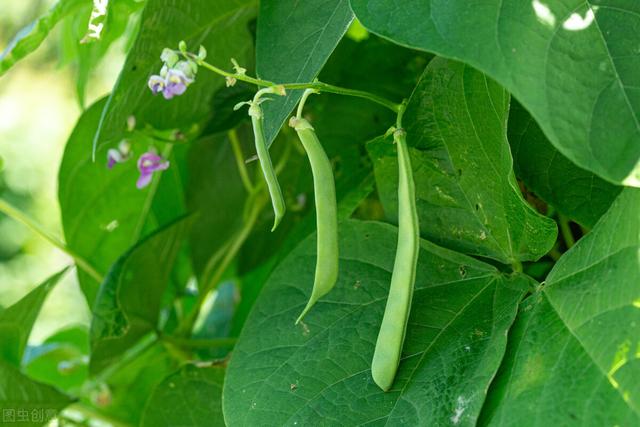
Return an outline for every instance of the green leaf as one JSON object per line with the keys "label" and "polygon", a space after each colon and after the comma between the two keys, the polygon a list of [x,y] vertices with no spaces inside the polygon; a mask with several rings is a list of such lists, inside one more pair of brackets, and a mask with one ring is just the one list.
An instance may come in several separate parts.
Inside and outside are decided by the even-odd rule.
{"label": "green leaf", "polygon": [[111,391],[111,402],[107,407],[99,408],[114,418],[121,420],[131,426],[139,426],[144,412],[145,405],[149,397],[163,379],[178,368],[177,362],[167,350],[166,346],[159,342],[155,342],[136,357],[119,367],[108,379],[107,385]]}
{"label": "green leaf", "polygon": [[2,424],[23,427],[40,426],[46,424],[62,409],[73,402],[71,398],[61,393],[51,386],[42,384],[32,380],[24,375],[15,367],[0,359],[0,407],[2,411]]}
{"label": "green leaf", "polygon": [[138,124],[149,124],[158,129],[189,128],[192,124],[202,120],[210,113],[210,102],[215,92],[225,84],[224,79],[213,73],[201,69],[195,83],[191,85],[185,94],[169,101],[160,96],[154,98],[146,83],[152,74],[158,74],[162,66],[160,55],[164,48],[177,49],[179,41],[185,40],[190,51],[196,52],[201,44],[208,50],[207,61],[224,67],[232,56],[243,62],[253,51],[252,41],[247,26],[250,19],[255,16],[255,0],[224,0],[213,2],[206,0],[148,0],[142,15],[139,34],[127,58],[115,87],[104,109],[94,141],[97,150],[103,145],[116,143],[126,129],[127,119],[130,115],[135,115]]}
{"label": "green leaf", "polygon": [[221,398],[225,371],[223,367],[216,366],[200,367],[193,365],[185,365],[177,372],[167,377],[158,385],[150,396],[143,415],[141,427],[152,427],[166,425],[214,426],[224,426]]}
{"label": "green leaf", "polygon": [[85,2],[83,7],[76,15],[67,17],[63,22],[63,34],[64,42],[62,46],[64,61],[74,61],[76,66],[76,88],[80,105],[84,107],[86,86],[92,73],[112,45],[125,34],[131,18],[135,13],[140,11],[145,2],[134,0],[110,0],[106,7],[107,12],[106,17],[101,17],[99,23],[103,24],[99,39],[92,38],[84,39],[87,33],[93,6],[92,2]]}
{"label": "green leaf", "polygon": [[574,163],[615,183],[640,186],[640,74],[637,70],[640,59],[639,44],[640,2],[601,0],[587,2],[576,0],[557,2],[510,0],[411,0],[400,2],[389,0],[351,0],[351,5],[357,17],[367,29],[402,45],[430,51],[442,56],[464,61],[504,85],[532,114],[554,146]]}
{"label": "green leaf", "polygon": [[85,0],[59,0],[47,13],[19,31],[0,55],[0,76],[3,74],[16,63],[37,49],[57,23],[67,16],[74,14],[77,11],[85,4]]}
{"label": "green leaf", "polygon": [[628,188],[623,191],[592,231],[561,258],[547,278],[545,288],[530,298],[521,311],[510,337],[507,355],[494,384],[483,417],[491,425],[616,425],[638,425],[640,421],[640,390],[637,382],[640,371],[639,341],[640,299],[640,190]]}
{"label": "green leaf", "polygon": [[535,121],[521,105],[514,101],[509,114],[508,135],[514,159],[514,169],[517,176],[524,181],[527,187],[548,203],[555,207],[559,212],[571,218],[586,227],[593,227],[599,218],[605,213],[622,189],[575,165],[553,147]]}
{"label": "green leaf", "polygon": [[149,333],[157,330],[163,294],[170,280],[170,276],[181,245],[190,227],[190,219],[181,219],[155,233],[141,242],[120,258],[112,267],[101,287],[94,306],[90,333],[92,353],[91,351],[90,372],[99,373],[110,364],[119,359],[123,353]]}
{"label": "green leaf", "polygon": [[295,319],[304,306],[313,281],[315,254],[315,236],[306,239],[275,270],[251,313],[234,351],[228,369],[223,396],[225,419],[229,425],[309,425],[321,420],[334,425],[359,425],[378,422],[393,425],[445,425],[454,420],[462,425],[473,425],[483,404],[486,389],[499,365],[506,343],[506,332],[515,316],[518,303],[529,280],[519,276],[508,278],[486,264],[422,241],[412,310],[399,372],[392,390],[384,394],[373,382],[369,371],[376,338],[384,310],[393,263],[398,229],[383,223],[349,221],[340,224],[340,275],[335,290],[319,302],[300,325],[294,325]]}
{"label": "green leaf", "polygon": [[[185,191],[188,209],[197,216],[190,234],[190,247],[194,269],[201,285],[205,274],[210,275],[212,257],[219,260],[224,251],[224,246],[242,227],[244,206],[247,195],[242,183],[230,141],[227,134],[221,133],[200,139],[191,144],[188,156],[189,176]],[[242,138],[242,148],[248,157],[248,138]],[[254,164],[245,165],[250,172],[249,176],[254,177]]]}
{"label": "green leaf", "polygon": [[37,317],[44,302],[49,293],[65,273],[67,268],[49,278],[16,303],[0,312],[0,359],[19,368],[22,358],[30,334]]}
{"label": "green leaf", "polygon": [[[512,160],[506,136],[509,95],[503,88],[481,73],[461,63],[437,58],[430,63],[411,98],[404,119],[414,172],[418,213],[423,236],[441,245],[472,255],[487,257],[506,263],[537,259],[549,251],[555,242],[557,231],[553,221],[538,214],[526,203],[521,195],[512,170]],[[387,215],[395,222],[397,213],[397,155],[389,139],[380,138],[367,145],[374,164],[378,191]]]}
{"label": "green leaf", "polygon": [[[102,99],[85,111],[79,120],[67,143],[58,176],[58,194],[66,243],[75,251],[85,258],[102,274],[126,251],[138,242],[142,236],[170,222],[185,212],[182,200],[182,187],[180,173],[181,163],[172,154],[178,150],[171,151],[170,161],[171,167],[161,175],[161,179],[142,190],[137,189],[135,183],[139,175],[136,165],[137,157],[153,145],[162,148],[164,144],[149,138],[131,134],[127,136],[132,145],[133,158],[110,169],[106,168],[106,162],[108,146],[101,146],[97,153],[97,162],[93,162],[91,156],[91,141],[107,99]],[[91,307],[100,285],[97,281],[82,271],[78,270],[80,285]],[[161,153],[169,152],[165,146]]]}
{"label": "green leaf", "polygon": [[88,369],[89,341],[87,328],[83,326],[77,326],[60,331],[49,337],[40,345],[28,348],[23,361],[25,373],[32,379],[52,385],[71,394],[79,394],[82,386],[88,377]]}
{"label": "green leaf", "polygon": [[[257,73],[260,78],[280,83],[311,82],[318,74],[348,28],[353,17],[348,0],[329,0],[301,2],[297,0],[262,0],[260,6],[256,42],[256,63]],[[265,117],[265,136],[269,144],[274,140],[286,118],[300,99],[303,90],[290,91],[286,97],[275,99],[271,102],[263,105]]]}

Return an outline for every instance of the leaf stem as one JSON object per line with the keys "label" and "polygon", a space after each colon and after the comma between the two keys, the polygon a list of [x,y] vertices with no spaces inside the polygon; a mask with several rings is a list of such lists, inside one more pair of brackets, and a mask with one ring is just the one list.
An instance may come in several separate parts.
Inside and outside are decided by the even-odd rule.
{"label": "leaf stem", "polygon": [[317,81],[309,83],[289,83],[279,84],[266,80],[250,77],[245,74],[233,73],[224,70],[198,58],[197,56],[191,53],[186,53],[185,56],[194,61],[199,65],[222,76],[231,78],[248,83],[263,87],[282,86],[286,89],[294,90],[299,89],[313,89],[317,91],[361,98],[365,99],[383,106],[397,113],[401,105],[383,97],[364,91],[346,88],[341,87]]}
{"label": "leaf stem", "polygon": [[565,215],[559,214],[558,217],[558,221],[560,230],[567,248],[570,249],[575,243],[575,239],[572,232],[570,227],[569,220]]}
{"label": "leaf stem", "polygon": [[104,280],[103,276],[86,260],[67,246],[65,243],[51,234],[21,211],[4,200],[0,199],[0,211],[16,221],[22,224],[41,237],[74,259],[75,262],[78,267],[100,283]]}
{"label": "leaf stem", "polygon": [[243,184],[247,193],[253,193],[254,187],[248,174],[244,157],[240,143],[238,138],[236,129],[235,128],[228,131],[228,137],[231,143],[239,174]]}

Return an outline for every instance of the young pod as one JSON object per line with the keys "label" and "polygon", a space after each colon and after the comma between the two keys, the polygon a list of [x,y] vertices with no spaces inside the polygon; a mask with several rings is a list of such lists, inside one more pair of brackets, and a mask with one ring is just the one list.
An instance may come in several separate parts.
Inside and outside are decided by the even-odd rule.
{"label": "young pod", "polygon": [[398,237],[396,254],[389,293],[384,315],[377,340],[372,363],[372,375],[375,382],[383,391],[389,390],[393,383],[400,360],[412,301],[419,247],[419,230],[415,199],[415,188],[409,154],[404,130],[399,129],[394,132],[394,140],[397,146],[399,170],[398,201]]}
{"label": "young pod", "polygon": [[301,320],[316,302],[320,298],[328,293],[335,285],[338,275],[339,263],[338,242],[337,206],[334,180],[331,163],[315,133],[313,128],[308,121],[302,118],[292,118],[290,124],[296,131],[309,159],[313,176],[317,226],[317,256],[314,283],[312,293],[306,306],[298,318],[296,324]]}
{"label": "young pod", "polygon": [[252,122],[255,141],[255,145],[256,151],[263,174],[270,196],[275,216],[274,224],[271,231],[275,230],[278,225],[285,214],[286,208],[283,195],[271,159],[264,134],[264,123],[263,112],[258,102],[254,102],[249,108],[249,112]]}

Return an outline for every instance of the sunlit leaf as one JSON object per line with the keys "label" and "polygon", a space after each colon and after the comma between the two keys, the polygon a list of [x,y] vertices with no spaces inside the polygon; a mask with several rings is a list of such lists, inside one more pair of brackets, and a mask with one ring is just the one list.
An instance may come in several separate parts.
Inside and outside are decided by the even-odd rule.
{"label": "sunlit leaf", "polygon": [[488,425],[529,425],[533,426],[564,425],[638,425],[640,421],[640,390],[637,382],[640,371],[639,344],[640,312],[638,308],[640,295],[640,189],[625,189],[590,233],[576,244],[554,267],[541,291],[531,297],[521,311],[510,337],[507,355],[490,393],[483,417]]}
{"label": "sunlit leaf", "polygon": [[589,2],[578,0],[561,1],[520,0],[408,0],[400,2],[391,0],[351,0],[351,5],[357,17],[367,29],[402,45],[422,49],[465,62],[485,73],[504,86],[529,110],[553,145],[574,163],[612,182],[640,186],[640,75],[637,71],[640,58],[640,3],[635,1],[600,0]]}

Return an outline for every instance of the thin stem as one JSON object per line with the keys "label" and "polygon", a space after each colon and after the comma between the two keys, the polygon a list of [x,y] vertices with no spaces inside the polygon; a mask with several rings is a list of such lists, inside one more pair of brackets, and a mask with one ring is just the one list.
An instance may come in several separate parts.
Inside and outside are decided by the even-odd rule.
{"label": "thin stem", "polygon": [[570,227],[569,220],[565,215],[559,214],[558,217],[558,221],[560,230],[567,248],[570,249],[575,243],[575,238],[574,238]]}
{"label": "thin stem", "polygon": [[[310,83],[285,83],[280,85],[287,89],[293,90],[300,89],[312,89],[323,92],[356,97],[366,99],[383,106],[397,113],[399,111],[400,105],[383,97],[364,91],[345,88],[317,81]],[[201,66],[220,75],[259,86],[269,87],[276,86],[276,83],[266,80],[254,78],[246,75],[228,72],[211,64],[199,59],[196,55],[187,52],[186,56],[195,61]]]}
{"label": "thin stem", "polygon": [[49,233],[42,227],[22,212],[4,200],[0,199],[0,211],[16,221],[24,225],[36,234],[40,236],[59,249],[71,257],[79,268],[84,271],[99,283],[101,283],[104,279],[102,275],[86,260],[76,253],[60,240]]}
{"label": "thin stem", "polygon": [[256,197],[249,215],[243,227],[229,246],[227,252],[210,279],[208,279],[198,296],[198,299],[195,305],[195,309],[187,316],[182,326],[178,328],[177,332],[181,334],[190,332],[198,317],[202,306],[209,292],[213,290],[228,267],[237,254],[252,230],[258,218],[259,214],[267,203],[268,199],[263,193],[260,196]]}
{"label": "thin stem", "polygon": [[104,382],[114,374],[131,363],[134,360],[149,349],[154,345],[159,342],[159,335],[155,332],[151,332],[141,338],[136,344],[129,348],[117,362],[111,365],[95,377],[100,381]]}
{"label": "thin stem", "polygon": [[238,338],[225,338],[203,339],[189,339],[181,337],[169,336],[163,336],[162,339],[175,345],[181,347],[196,349],[201,349],[222,347],[231,346],[235,344]]}
{"label": "thin stem", "polygon": [[556,262],[561,258],[562,254],[559,250],[558,248],[558,244],[556,243],[552,249],[546,254]]}
{"label": "thin stem", "polygon": [[302,118],[302,115],[305,103],[310,95],[319,93],[318,92],[318,91],[314,89],[306,89],[303,94],[298,104],[296,117],[299,119]]}
{"label": "thin stem", "polygon": [[237,134],[237,132],[235,129],[231,129],[228,133],[228,137],[231,143],[239,174],[243,184],[247,192],[250,193],[253,191],[254,187],[249,176],[246,166],[244,157]]}

